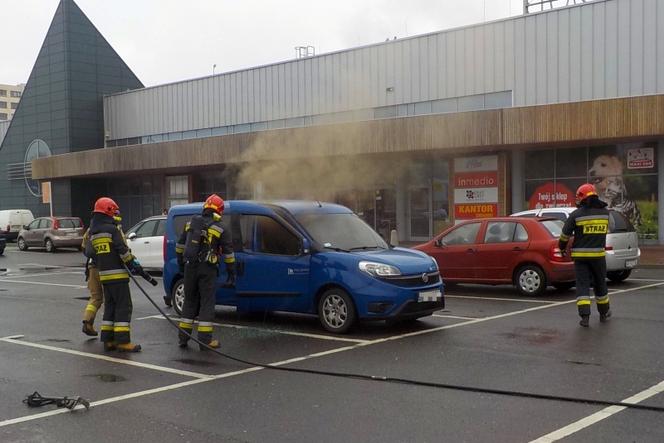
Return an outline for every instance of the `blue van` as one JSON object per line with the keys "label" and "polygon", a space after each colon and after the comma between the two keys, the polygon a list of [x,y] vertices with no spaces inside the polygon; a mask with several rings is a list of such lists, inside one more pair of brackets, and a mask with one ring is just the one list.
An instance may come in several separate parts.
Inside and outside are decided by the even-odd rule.
{"label": "blue van", "polygon": [[[220,265],[219,284],[216,296],[216,304],[236,306],[239,312],[282,311],[317,315],[322,326],[332,333],[345,333],[359,320],[388,320],[411,319],[427,316],[444,307],[441,278],[436,262],[423,252],[390,246],[371,228],[349,209],[340,205],[310,201],[277,201],[273,202],[227,201],[222,221],[226,229],[231,231],[237,264],[237,279],[235,287],[224,287],[226,276],[225,267]],[[187,221],[202,210],[202,202],[172,207],[168,213],[164,251],[164,288],[177,313],[181,313],[184,297],[184,286],[175,255],[175,245]]]}

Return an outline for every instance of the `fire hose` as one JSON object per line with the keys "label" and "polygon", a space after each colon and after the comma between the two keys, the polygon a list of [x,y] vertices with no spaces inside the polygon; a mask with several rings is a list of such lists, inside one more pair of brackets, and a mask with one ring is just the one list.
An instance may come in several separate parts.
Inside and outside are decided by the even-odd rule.
{"label": "fire hose", "polygon": [[[245,365],[285,372],[327,376],[339,378],[350,379],[428,387],[432,388],[516,397],[573,403],[578,403],[602,406],[615,406],[634,409],[664,412],[664,407],[606,400],[534,393],[521,391],[499,389],[424,381],[395,377],[371,375],[346,372],[340,372],[280,366],[255,362],[224,353],[200,341],[190,333],[179,327],[174,320],[169,317],[147,293],[138,282],[134,275],[130,271],[130,277],[146,298],[167,321],[170,325],[196,343],[210,351],[222,357]],[[146,273],[146,275],[139,274],[155,286],[157,282]]]}

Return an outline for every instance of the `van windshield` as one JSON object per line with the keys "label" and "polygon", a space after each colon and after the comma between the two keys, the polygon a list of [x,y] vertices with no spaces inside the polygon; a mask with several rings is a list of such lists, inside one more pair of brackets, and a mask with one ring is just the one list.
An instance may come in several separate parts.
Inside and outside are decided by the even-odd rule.
{"label": "van windshield", "polygon": [[339,249],[348,251],[370,249],[387,249],[388,245],[375,231],[355,214],[349,213],[343,214],[300,214],[296,216],[297,221],[302,225],[315,241],[327,248],[334,249]]}

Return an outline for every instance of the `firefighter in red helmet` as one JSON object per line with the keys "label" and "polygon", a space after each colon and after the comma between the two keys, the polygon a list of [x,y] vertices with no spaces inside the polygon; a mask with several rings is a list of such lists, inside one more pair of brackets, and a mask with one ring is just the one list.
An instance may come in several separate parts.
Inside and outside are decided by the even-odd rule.
{"label": "firefighter in red helmet", "polygon": [[213,324],[215,312],[215,291],[219,270],[220,259],[224,261],[227,273],[227,284],[234,285],[235,279],[235,261],[230,232],[223,228],[221,220],[225,205],[223,199],[214,193],[206,199],[201,215],[195,215],[186,224],[183,232],[176,246],[177,259],[184,276],[184,291],[185,295],[180,324],[179,345],[186,348],[189,338],[183,331],[189,334],[193,332],[194,320],[198,315],[198,340],[213,348],[219,348],[219,341],[213,338]]}
{"label": "firefighter in red helmet", "polygon": [[606,204],[600,200],[594,185],[586,183],[580,186],[576,193],[576,200],[577,208],[569,217],[565,223],[560,237],[559,244],[561,251],[565,251],[570,237],[574,236],[571,253],[575,268],[578,312],[581,318],[580,325],[588,328],[591,311],[590,286],[594,288],[595,298],[601,322],[606,322],[611,316],[606,278],[606,264],[605,257],[606,239],[609,223],[609,212]]}
{"label": "firefighter in red helmet", "polygon": [[136,273],[142,273],[142,268],[127,246],[117,221],[120,215],[119,206],[111,199],[107,197],[101,197],[95,203],[89,231],[93,257],[99,271],[99,278],[103,287],[104,299],[104,311],[100,337],[106,351],[115,350],[126,352],[137,352],[141,350],[141,346],[130,342],[130,323],[132,311],[132,304],[129,286],[129,275],[124,265]]}

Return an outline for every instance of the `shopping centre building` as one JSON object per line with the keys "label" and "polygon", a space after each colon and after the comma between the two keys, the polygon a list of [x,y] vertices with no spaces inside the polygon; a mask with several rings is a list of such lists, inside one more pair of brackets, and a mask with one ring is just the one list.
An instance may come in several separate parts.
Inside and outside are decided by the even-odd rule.
{"label": "shopping centre building", "polygon": [[174,83],[145,88],[71,0],[61,1],[0,152],[0,208],[28,208],[41,215],[50,209],[43,201],[41,182],[51,182],[55,212],[86,217],[95,198],[106,193],[117,200],[130,223],[175,204],[199,200],[213,191],[229,199],[305,198],[340,202],[350,207],[384,235],[396,228],[403,241],[421,241],[458,220],[504,214],[528,208],[573,204],[573,192],[582,182],[593,181],[605,202],[626,215],[637,228],[643,243],[664,243],[664,207],[658,200],[664,192],[664,0],[603,0],[444,31]]}

